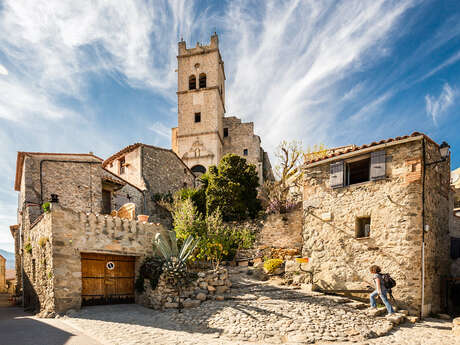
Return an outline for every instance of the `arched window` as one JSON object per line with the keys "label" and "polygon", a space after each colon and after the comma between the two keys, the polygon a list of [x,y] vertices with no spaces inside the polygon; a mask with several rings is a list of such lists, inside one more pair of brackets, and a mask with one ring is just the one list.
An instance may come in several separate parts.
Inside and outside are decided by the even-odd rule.
{"label": "arched window", "polygon": [[201,73],[199,76],[199,85],[200,89],[202,88],[206,88],[206,75],[205,73]]}
{"label": "arched window", "polygon": [[206,168],[204,166],[200,165],[196,165],[192,167],[191,170],[196,176],[200,176],[202,174],[206,173]]}
{"label": "arched window", "polygon": [[189,78],[189,90],[193,90],[196,89],[196,77],[193,75],[192,74]]}

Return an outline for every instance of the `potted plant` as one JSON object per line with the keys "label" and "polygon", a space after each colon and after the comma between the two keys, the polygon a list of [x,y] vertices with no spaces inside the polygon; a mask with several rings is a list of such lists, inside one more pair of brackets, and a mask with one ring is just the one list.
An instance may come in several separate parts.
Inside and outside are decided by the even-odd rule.
{"label": "potted plant", "polygon": [[148,222],[149,216],[150,215],[143,215],[141,214],[137,216],[138,221],[141,222]]}

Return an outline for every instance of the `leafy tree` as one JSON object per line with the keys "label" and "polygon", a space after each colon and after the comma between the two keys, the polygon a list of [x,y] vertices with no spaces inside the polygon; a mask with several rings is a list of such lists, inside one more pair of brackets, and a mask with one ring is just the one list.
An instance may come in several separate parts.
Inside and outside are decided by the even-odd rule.
{"label": "leafy tree", "polygon": [[197,209],[198,212],[202,215],[206,215],[206,189],[203,185],[202,187],[197,189],[195,188],[185,188],[180,190],[176,193],[177,197],[181,200],[191,199],[191,200]]}
{"label": "leafy tree", "polygon": [[211,214],[219,208],[225,221],[243,219],[249,217],[255,217],[260,209],[260,202],[257,198],[258,193],[257,188],[259,186],[257,170],[255,166],[247,163],[246,159],[234,154],[228,154],[223,157],[218,166],[210,166],[208,174],[208,186],[206,190],[206,197],[207,213]]}

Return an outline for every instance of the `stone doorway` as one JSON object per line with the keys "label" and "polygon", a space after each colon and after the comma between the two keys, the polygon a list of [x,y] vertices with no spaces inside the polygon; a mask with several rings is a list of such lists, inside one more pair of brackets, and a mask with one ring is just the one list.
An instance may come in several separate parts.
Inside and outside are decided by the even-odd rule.
{"label": "stone doorway", "polygon": [[82,305],[114,304],[121,303],[134,303],[135,257],[129,256],[111,255],[95,253],[81,253],[82,291]]}

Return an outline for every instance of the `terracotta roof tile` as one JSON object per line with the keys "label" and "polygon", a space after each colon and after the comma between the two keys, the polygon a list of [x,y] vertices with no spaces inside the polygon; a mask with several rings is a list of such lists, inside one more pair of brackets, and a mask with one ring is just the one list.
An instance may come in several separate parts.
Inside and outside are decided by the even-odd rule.
{"label": "terracotta roof tile", "polygon": [[396,141],[407,139],[412,137],[423,136],[428,140],[437,145],[433,140],[426,135],[422,133],[418,132],[413,132],[412,134],[404,136],[400,136],[393,138],[384,139],[377,142],[373,142],[369,144],[366,144],[359,146],[352,145],[341,150],[336,150],[332,149],[331,152],[326,154],[325,156],[316,158],[311,160],[307,160],[307,156],[305,154],[305,164],[308,164],[317,162],[331,158],[340,156],[347,153],[359,151],[364,149]]}

